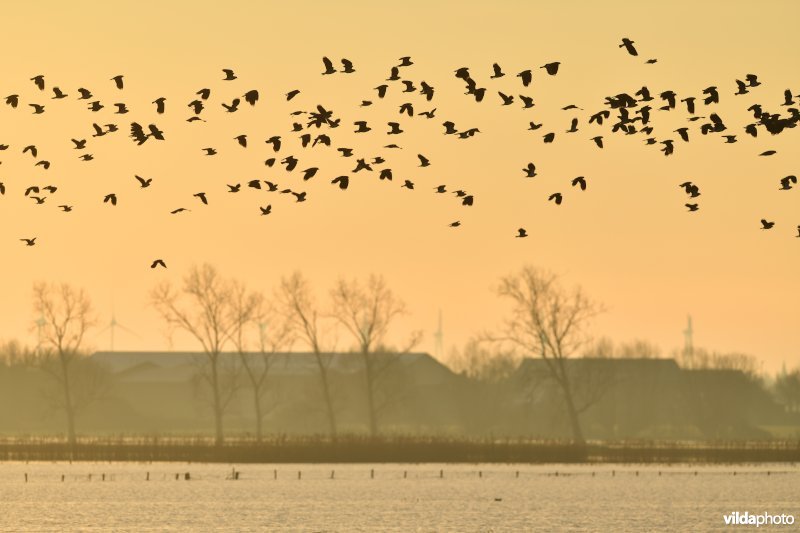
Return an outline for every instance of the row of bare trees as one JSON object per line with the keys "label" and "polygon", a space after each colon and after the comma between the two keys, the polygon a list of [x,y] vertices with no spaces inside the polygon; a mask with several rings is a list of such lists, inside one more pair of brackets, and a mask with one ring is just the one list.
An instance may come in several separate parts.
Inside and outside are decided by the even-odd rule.
{"label": "row of bare trees", "polygon": [[[405,304],[393,293],[381,276],[371,276],[366,282],[339,280],[330,292],[330,301],[325,308],[318,303],[307,280],[298,272],[284,278],[269,299],[236,280],[223,278],[210,264],[191,268],[178,287],[166,281],[153,289],[150,300],[171,331],[180,330],[190,335],[201,346],[205,361],[197,375],[209,393],[217,444],[224,441],[224,416],[240,384],[242,369],[250,386],[256,422],[256,436],[261,439],[269,372],[273,354],[300,344],[313,354],[318,370],[320,388],[331,437],[337,434],[336,405],[331,376],[334,353],[333,331],[336,326],[347,333],[363,364],[369,430],[373,436],[379,432],[379,416],[392,398],[380,387],[381,379],[401,355],[413,349],[421,338],[414,332],[401,348],[389,348],[387,342],[392,327],[406,311]],[[497,293],[512,302],[510,314],[499,334],[485,336],[487,341],[506,346],[523,357],[540,357],[561,391],[575,442],[583,441],[571,376],[566,362],[588,339],[585,326],[600,308],[578,288],[565,291],[554,274],[528,267],[502,279]],[[91,373],[83,372],[80,387],[74,382],[86,331],[94,322],[88,295],[68,285],[37,284],[34,289],[34,310],[42,319],[43,367],[58,381],[70,443],[75,441],[75,414],[96,396],[102,384],[92,382]],[[239,364],[225,354],[237,352]]]}
{"label": "row of bare trees", "polygon": [[[370,433],[375,436],[379,430],[379,414],[385,408],[379,388],[382,375],[396,360],[399,355],[412,350],[420,337],[416,333],[402,349],[389,348],[386,343],[391,327],[406,310],[404,303],[390,290],[382,277],[372,275],[366,282],[339,280],[331,291],[329,308],[323,309],[314,298],[308,281],[299,272],[284,278],[269,300],[260,292],[248,290],[240,281],[224,278],[210,264],[191,268],[179,288],[166,281],[155,288],[151,295],[152,303],[168,326],[191,335],[201,346],[206,360],[200,374],[210,393],[210,406],[214,417],[216,443],[224,442],[224,416],[237,389],[237,368],[243,368],[253,394],[257,438],[261,439],[267,380],[273,355],[280,350],[286,350],[299,343],[312,353],[316,362],[331,438],[337,434],[336,409],[330,369],[334,360],[331,328],[338,324],[348,334],[363,363],[365,392]],[[239,354],[239,365],[235,365],[225,354],[231,349]],[[255,332],[259,341],[253,343]]]}

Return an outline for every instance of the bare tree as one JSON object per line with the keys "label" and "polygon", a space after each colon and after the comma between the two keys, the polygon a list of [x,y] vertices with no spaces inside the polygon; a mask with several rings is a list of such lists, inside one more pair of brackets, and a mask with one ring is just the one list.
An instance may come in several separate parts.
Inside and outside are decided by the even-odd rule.
{"label": "bare tree", "polygon": [[399,350],[387,349],[385,341],[392,323],[406,312],[405,306],[387,286],[385,281],[381,276],[372,275],[365,284],[340,279],[331,293],[333,308],[333,315],[355,340],[364,365],[366,391],[370,433],[373,437],[378,434],[378,417],[380,411],[387,403],[378,398],[380,378],[396,361],[399,356],[410,351],[419,342],[420,334],[415,332],[405,347]]}
{"label": "bare tree", "polygon": [[184,278],[182,288],[178,291],[168,281],[158,285],[151,293],[152,303],[169,327],[185,331],[197,340],[202,347],[205,358],[199,377],[210,389],[212,409],[215,423],[215,443],[222,446],[224,440],[223,421],[224,415],[239,386],[234,362],[224,358],[223,352],[234,334],[240,320],[235,311],[235,282],[223,279],[212,266],[206,264],[199,267],[194,266]]}
{"label": "bare tree", "polygon": [[[288,342],[290,332],[285,320],[278,320],[276,315],[274,320],[266,321],[268,313],[264,309],[263,295],[255,292],[248,292],[241,283],[234,283],[233,288],[233,311],[235,319],[235,326],[232,341],[236,349],[252,390],[256,429],[256,438],[259,443],[263,435],[263,419],[274,406],[275,402],[270,406],[264,405],[268,390],[267,382],[274,354]],[[258,351],[248,351],[247,334],[257,327],[258,333]],[[277,325],[267,333],[267,326]]]}
{"label": "bare tree", "polygon": [[585,443],[579,419],[580,407],[576,403],[571,372],[567,360],[579,350],[588,340],[585,331],[587,324],[600,310],[599,306],[588,298],[580,287],[568,291],[560,285],[556,275],[527,265],[518,273],[502,278],[497,294],[511,300],[513,305],[511,316],[506,322],[502,339],[507,341],[523,352],[542,359],[549,375],[556,383],[562,394],[574,441],[578,444]]}
{"label": "bare tree", "polygon": [[293,334],[301,339],[313,353],[319,373],[321,389],[328,423],[330,436],[335,439],[337,434],[336,414],[334,405],[332,385],[330,377],[330,366],[332,362],[332,350],[323,348],[324,335],[321,323],[322,318],[307,281],[300,272],[295,272],[291,276],[282,278],[278,294],[281,309]]}
{"label": "bare tree", "polygon": [[781,403],[788,412],[800,412],[800,368],[787,373],[785,369],[776,377],[773,387],[773,391],[779,403]]}
{"label": "bare tree", "polygon": [[35,359],[37,366],[52,376],[59,385],[57,393],[52,397],[56,406],[63,410],[66,416],[68,443],[73,446],[76,440],[75,421],[76,415],[98,398],[104,388],[104,381],[99,370],[90,364],[81,364],[81,350],[86,332],[94,323],[90,300],[84,289],[77,289],[67,284],[36,283],[33,288],[34,302],[34,310],[41,326],[41,344]]}

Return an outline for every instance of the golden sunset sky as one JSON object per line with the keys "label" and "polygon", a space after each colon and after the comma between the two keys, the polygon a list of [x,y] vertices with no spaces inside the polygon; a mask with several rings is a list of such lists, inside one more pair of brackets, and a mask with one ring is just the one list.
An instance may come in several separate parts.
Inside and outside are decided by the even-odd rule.
{"label": "golden sunset sky", "polygon": [[[529,264],[556,271],[567,285],[579,284],[607,309],[592,325],[592,332],[618,340],[647,339],[669,351],[682,345],[687,313],[694,318],[696,346],[755,354],[769,371],[800,365],[800,189],[778,191],[780,177],[800,173],[800,127],[771,137],[763,128],[755,139],[743,133],[756,102],[772,113],[785,113],[784,89],[800,96],[798,2],[426,2],[160,2],[147,0],[115,2],[15,2],[2,6],[2,95],[19,94],[19,108],[0,104],[0,178],[7,190],[0,200],[0,252],[3,262],[0,338],[34,341],[31,287],[36,280],[66,281],[89,290],[100,324],[88,337],[92,348],[108,349],[108,334],[98,332],[115,311],[118,320],[139,336],[117,331],[116,350],[165,349],[170,346],[147,294],[162,279],[178,281],[191,265],[206,262],[255,289],[271,291],[281,277],[299,268],[324,300],[335,279],[381,273],[409,308],[392,337],[398,343],[417,328],[426,334],[419,349],[432,352],[438,311],[443,311],[445,350],[499,325],[508,307],[493,293],[499,278]],[[675,140],[675,154],[666,158],[644,135],[611,134],[610,123],[588,125],[588,116],[605,108],[604,97],[637,91],[645,84],[651,91],[653,138]],[[314,109],[318,103],[334,111],[342,126],[313,132],[330,134],[333,146],[302,149],[289,112]],[[696,115],[719,114],[739,142],[726,145],[720,134],[701,135],[682,102],[671,112],[657,111],[664,90],[698,98]],[[415,65],[401,69],[402,78],[435,86],[433,102],[386,79],[400,56],[411,56]],[[138,146],[127,136],[131,122],[159,125],[167,139]],[[263,140],[282,135],[280,158],[293,155],[301,161],[293,173],[263,164],[274,152]],[[394,181],[378,181],[378,171],[353,173],[357,158],[381,156],[393,170]],[[245,187],[253,178],[308,192],[308,201]],[[322,56],[351,59],[357,72],[322,76]],[[188,123],[189,103],[200,88],[212,89],[200,122]],[[487,97],[477,104],[453,71],[466,66]],[[259,89],[260,101],[228,114],[220,104]],[[465,207],[451,194],[437,195],[432,188],[442,184],[474,194],[475,206]],[[58,186],[41,206],[23,195],[26,186]],[[534,97],[535,107],[502,106],[497,92]],[[700,186],[699,212],[687,213],[684,180]],[[78,99],[78,87],[87,87],[106,108],[95,114]],[[477,127],[481,132],[466,141],[442,134],[447,119],[460,130]],[[735,80],[754,73],[762,84],[737,97]],[[118,123],[119,132],[92,139],[92,123]],[[721,103],[706,107],[700,102],[703,88],[718,86]],[[416,112],[437,109],[434,119],[397,113],[403,102],[412,102]],[[624,36],[636,42],[638,58],[617,47]],[[330,180],[342,174],[352,177],[348,191],[340,191]],[[304,184],[298,170],[319,166],[320,174]],[[534,81],[527,89],[514,74],[532,68]],[[388,121],[400,122],[405,133],[386,137]],[[550,77],[539,66],[560,60],[559,74]],[[174,337],[172,348],[197,349],[189,339]],[[539,176],[526,180],[521,168],[534,161]],[[578,174],[587,177],[586,192],[569,185]],[[166,97],[166,114],[157,115],[152,100]],[[370,133],[353,134],[356,120],[367,120]],[[133,174],[153,178],[152,187],[140,189]],[[490,80],[493,62],[500,64],[507,76]],[[70,138],[88,139],[86,151],[74,150]],[[690,143],[682,142],[674,129],[689,126]],[[46,89],[40,92],[29,78],[44,74]],[[148,268],[155,257],[165,259],[168,270]],[[222,68],[233,69],[239,79],[223,82]],[[125,102],[131,113],[114,115],[115,102]],[[116,208],[101,202],[112,191],[119,198]],[[355,157],[341,158],[336,147],[354,148]],[[546,200],[555,191],[564,194],[560,207]],[[119,91],[110,78],[123,73],[125,88]],[[39,148],[37,159],[21,150],[31,143]],[[228,194],[226,184],[243,183],[241,193]],[[580,119],[577,133],[566,133],[574,116]],[[372,88],[391,84],[384,100]],[[30,103],[45,104],[45,113],[34,115]],[[424,154],[432,165],[420,169],[417,154]],[[761,230],[761,218],[776,222],[772,230]],[[295,88],[302,92],[289,103],[283,95]],[[18,239],[36,236],[36,246],[28,247]],[[414,191],[399,187],[406,178],[416,183]],[[54,85],[69,96],[52,100]],[[529,238],[514,238],[519,227],[527,228]],[[556,132],[554,143],[542,143],[546,132]],[[247,133],[247,149],[232,138]],[[42,159],[52,162],[48,171],[33,164]],[[527,131],[529,121],[545,124],[540,130]],[[604,135],[602,151],[589,139]],[[273,214],[260,216],[259,207],[269,204]],[[205,146],[218,149],[214,157],[203,156]],[[191,195],[205,191],[209,206]],[[60,212],[58,204],[74,205],[72,213]],[[338,349],[350,347],[340,334]],[[177,206],[191,211],[171,216]],[[402,150],[382,148],[394,141]],[[583,110],[561,110],[571,103]]]}

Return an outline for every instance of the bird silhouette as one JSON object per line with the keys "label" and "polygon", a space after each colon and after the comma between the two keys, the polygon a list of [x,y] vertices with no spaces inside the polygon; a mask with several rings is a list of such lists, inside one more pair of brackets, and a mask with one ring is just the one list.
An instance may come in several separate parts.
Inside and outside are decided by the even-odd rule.
{"label": "bird silhouette", "polygon": [[29,106],[34,108],[33,114],[40,114],[44,113],[45,107],[44,105],[34,104],[28,104]]}
{"label": "bird silhouette", "polygon": [[759,156],[769,156],[773,155],[777,153],[775,150],[768,150],[759,154]]}
{"label": "bird silhouette", "polygon": [[638,56],[638,52],[634,46],[634,42],[627,37],[622,39],[622,44],[619,45],[620,48],[625,48],[628,53],[632,56]]}
{"label": "bird silhouette", "polygon": [[177,214],[182,212],[189,211],[188,209],[184,208],[180,207],[182,208],[173,209],[175,210],[170,211],[170,214]]}
{"label": "bird silhouette", "polygon": [[560,62],[552,62],[546,64],[539,68],[543,68],[546,70],[547,74],[553,76],[557,74],[558,70],[559,70]]}
{"label": "bird silhouette", "polygon": [[525,70],[519,73],[515,76],[521,78],[524,87],[528,87],[532,81],[532,71],[530,70]]}
{"label": "bird silhouette", "polygon": [[413,190],[414,188],[414,183],[411,181],[406,179],[403,185],[401,185],[401,188],[406,188],[410,190]]}
{"label": "bird silhouette", "polygon": [[58,207],[64,212],[70,212],[73,210],[73,206],[67,205],[59,205]]}
{"label": "bird silhouette", "polygon": [[223,81],[231,81],[237,79],[237,77],[232,69],[222,69],[223,73],[225,74],[225,78],[223,78]]}
{"label": "bird silhouette", "polygon": [[459,227],[461,224],[461,222],[457,220],[449,224],[449,227]]}
{"label": "bird silhouette", "polygon": [[329,75],[335,73],[336,71],[331,60],[327,57],[323,57],[322,60],[325,67],[325,71],[321,74],[325,75]]}
{"label": "bird silhouette", "polygon": [[71,141],[75,144],[74,149],[79,150],[85,149],[87,140],[85,139],[81,140],[77,139],[71,139]]}
{"label": "bird silhouette", "polygon": [[345,175],[343,175],[335,178],[330,182],[333,184],[338,184],[338,185],[341,190],[345,190],[348,188],[349,182],[349,176]]}
{"label": "bird silhouette", "polygon": [[579,185],[581,190],[586,190],[587,185],[586,182],[585,178],[582,176],[578,176],[571,181],[571,185],[574,186]]}
{"label": "bird silhouette", "polygon": [[45,202],[45,198],[37,196],[30,196],[31,199],[35,200],[37,205],[43,204]]}
{"label": "bird silhouette", "polygon": [[13,108],[17,108],[18,106],[19,101],[19,97],[16,93],[11,95],[7,96],[5,101],[7,105],[9,105]]}
{"label": "bird silhouette", "polygon": [[249,91],[242,96],[249,105],[254,106],[259,99],[259,92],[255,89]]}
{"label": "bird silhouette", "polygon": [[232,113],[237,111],[240,103],[240,99],[238,98],[234,98],[230,104],[227,104],[223,102],[221,105],[225,108],[226,112]]}
{"label": "bird silhouette", "polygon": [[549,132],[543,136],[543,142],[546,143],[551,143],[554,141],[555,137],[555,133],[553,132]]}
{"label": "bird silhouette", "polygon": [[265,207],[259,207],[261,214],[261,216],[269,215],[271,212],[272,207],[271,204],[269,204]]}
{"label": "bird silhouette", "polygon": [[228,188],[228,192],[233,193],[239,192],[241,187],[241,184],[229,185],[231,184],[226,184]]}
{"label": "bird silhouette", "polygon": [[300,94],[300,90],[295,89],[290,91],[285,95],[286,99],[286,101],[291,101],[296,95]]}
{"label": "bird silhouette", "polygon": [[59,87],[53,87],[53,91],[54,95],[51,99],[62,99],[67,97],[68,95],[64,93],[63,92]]}
{"label": "bird silhouette", "polygon": [[354,73],[355,71],[353,64],[350,60],[343,58],[341,62],[344,68],[341,73]]}
{"label": "bird silhouette", "polygon": [[604,147],[603,142],[603,137],[601,136],[596,136],[590,139],[593,141],[594,141],[597,146],[597,147],[602,149]]}
{"label": "bird silhouette", "polygon": [[217,151],[213,148],[209,147],[207,148],[203,148],[203,150],[207,153],[204,155],[211,156],[218,154],[217,153]]}
{"label": "bird silhouette", "polygon": [[788,190],[792,189],[792,184],[797,184],[797,177],[794,175],[790,175],[781,179],[780,182],[781,185],[780,190]]}
{"label": "bird silhouette", "polygon": [[440,185],[435,187],[434,188],[435,192],[438,193],[446,193],[446,186],[444,185]]}
{"label": "bird silhouette", "polygon": [[150,186],[152,181],[152,178],[147,178],[147,179],[140,177],[142,176],[134,175],[135,179],[139,182],[140,186],[140,188],[146,188]]}
{"label": "bird silhouette", "polygon": [[36,241],[37,237],[32,237],[34,238],[22,238],[18,240],[22,241],[26,243],[26,246],[34,246]]}
{"label": "bird silhouette", "polygon": [[405,56],[398,59],[402,62],[396,67],[406,67],[410,66],[414,64],[412,61],[410,56]]}
{"label": "bird silhouette", "polygon": [[117,89],[122,90],[124,86],[123,75],[118,75],[111,78],[111,81],[114,81]]}
{"label": "bird silhouette", "polygon": [[699,205],[696,203],[686,203],[685,205],[688,209],[689,212],[693,212],[698,210],[699,209]]}
{"label": "bird silhouette", "polygon": [[532,178],[536,176],[536,167],[534,163],[530,162],[529,162],[526,167],[521,170],[527,175],[524,177]]}
{"label": "bird silhouette", "polygon": [[85,100],[90,99],[94,96],[93,95],[88,89],[83,88],[79,88],[78,91],[80,95],[78,99],[81,100]]}
{"label": "bird silhouette", "polygon": [[162,97],[161,97],[150,103],[152,103],[156,105],[156,110],[158,114],[163,114],[165,111],[165,104],[166,98]]}
{"label": "bird silhouette", "polygon": [[760,221],[762,226],[761,229],[767,230],[772,228],[775,224],[775,222],[768,221],[765,219],[761,219]]}
{"label": "bird silhouette", "polygon": [[37,75],[30,79],[30,80],[34,82],[34,83],[40,91],[43,91],[45,87],[44,79],[44,75]]}
{"label": "bird silhouette", "polygon": [[563,199],[562,194],[558,192],[552,194],[548,197],[548,201],[554,201],[556,205],[560,205],[562,203]]}
{"label": "bird silhouette", "polygon": [[116,206],[117,204],[117,198],[116,194],[112,193],[110,193],[105,196],[103,200],[103,203],[108,203],[110,202],[112,206]]}
{"label": "bird silhouette", "polygon": [[241,146],[245,148],[247,147],[247,135],[243,134],[235,137],[234,138],[238,143]]}
{"label": "bird silhouette", "polygon": [[420,167],[426,167],[430,166],[430,162],[428,158],[427,158],[421,154],[418,154],[417,158],[418,157],[420,161]]}
{"label": "bird silhouette", "polygon": [[510,105],[512,104],[514,100],[514,96],[512,95],[507,95],[501,92],[498,92],[498,94],[502,100],[503,101],[502,105],[507,106],[505,105]]}
{"label": "bird silhouette", "polygon": [[474,197],[471,195],[464,195],[461,201],[463,206],[472,206],[474,202]]}
{"label": "bird silhouette", "polygon": [[499,64],[498,63],[494,63],[492,67],[493,69],[493,74],[489,77],[492,79],[496,79],[505,76]]}
{"label": "bird silhouette", "polygon": [[520,228],[516,231],[519,233],[515,236],[518,238],[524,238],[528,236],[528,234],[525,228]]}
{"label": "bird silhouette", "polygon": [[155,269],[157,267],[167,268],[165,262],[161,259],[156,259],[151,263],[150,267],[151,269]]}
{"label": "bird silhouette", "polygon": [[204,205],[208,205],[208,202],[206,196],[204,192],[201,192],[193,194],[193,196],[199,198]]}

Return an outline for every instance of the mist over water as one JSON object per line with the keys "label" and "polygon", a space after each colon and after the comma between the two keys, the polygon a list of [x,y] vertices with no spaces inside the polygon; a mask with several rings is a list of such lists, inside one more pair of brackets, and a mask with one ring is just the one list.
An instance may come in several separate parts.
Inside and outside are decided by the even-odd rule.
{"label": "mist over water", "polygon": [[312,531],[558,531],[569,530],[622,531],[724,531],[723,515],[738,512],[800,515],[797,488],[800,484],[800,466],[787,464],[699,466],[693,465],[592,465],[396,464],[236,465],[240,480],[230,480],[233,465],[170,463],[6,463],[0,473],[0,529],[18,531],[76,530],[91,531],[213,531],[295,530]]}

